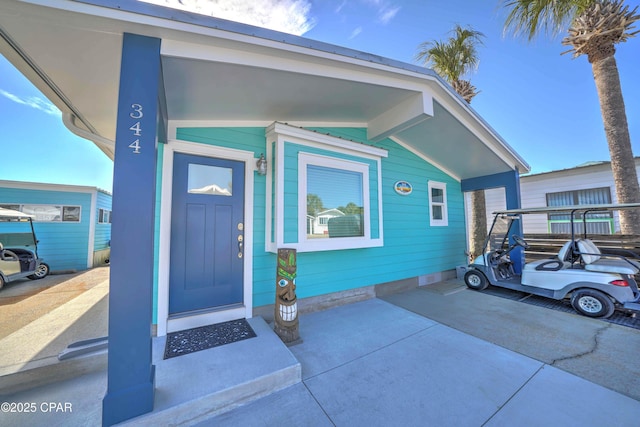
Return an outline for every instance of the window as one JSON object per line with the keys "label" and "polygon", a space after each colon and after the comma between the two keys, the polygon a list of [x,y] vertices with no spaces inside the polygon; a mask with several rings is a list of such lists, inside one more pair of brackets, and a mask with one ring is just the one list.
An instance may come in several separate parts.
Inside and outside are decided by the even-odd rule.
{"label": "window", "polygon": [[63,206],[62,209],[63,214],[62,217],[62,221],[67,222],[79,222],[80,220],[80,207],[74,206]]}
{"label": "window", "polygon": [[34,221],[43,222],[80,222],[81,218],[81,206],[75,206],[48,205],[40,204],[25,204],[21,205],[15,204],[9,205],[0,205],[0,206],[20,211],[26,214],[33,215],[34,217]]}
{"label": "window", "polygon": [[104,223],[102,224],[111,223],[111,211],[109,210],[100,208],[98,214],[98,223]]}
{"label": "window", "polygon": [[[588,189],[549,193],[546,194],[547,206],[566,206],[592,204],[607,204],[611,203],[611,194],[609,186],[600,188]],[[613,231],[613,217],[611,212],[594,212],[587,215],[587,232],[594,234],[611,234]],[[570,214],[548,214],[549,231],[552,233],[563,234],[570,234]],[[583,233],[583,222],[575,222],[575,232],[579,233]]]}
{"label": "window", "polygon": [[225,196],[232,196],[232,169],[223,167],[195,164],[188,164],[188,193],[197,194],[203,194]]}
{"label": "window", "polygon": [[354,136],[354,140],[333,136],[328,132],[312,131],[275,122],[267,130],[267,152],[265,156],[271,163],[266,182],[265,250],[274,253],[281,247],[295,248],[299,252],[308,252],[379,247],[384,245],[381,160],[388,155],[388,151],[357,140],[366,140],[366,131],[357,129],[337,130],[340,135]]}
{"label": "window", "polygon": [[369,164],[303,153],[299,153],[299,218],[306,222],[299,226],[299,241],[310,250],[322,250],[355,247],[362,247],[363,240],[368,240],[370,235],[369,186]]}
{"label": "window", "polygon": [[429,200],[430,222],[430,226],[448,226],[447,198],[446,197],[446,184],[429,180],[428,184]]}

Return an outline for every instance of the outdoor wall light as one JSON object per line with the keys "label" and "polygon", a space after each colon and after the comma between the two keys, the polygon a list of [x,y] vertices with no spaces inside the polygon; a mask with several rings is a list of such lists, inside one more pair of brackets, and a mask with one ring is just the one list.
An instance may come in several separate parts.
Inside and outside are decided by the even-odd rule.
{"label": "outdoor wall light", "polygon": [[260,157],[257,161],[256,165],[258,174],[263,176],[267,174],[267,162],[265,158],[263,153],[261,153]]}

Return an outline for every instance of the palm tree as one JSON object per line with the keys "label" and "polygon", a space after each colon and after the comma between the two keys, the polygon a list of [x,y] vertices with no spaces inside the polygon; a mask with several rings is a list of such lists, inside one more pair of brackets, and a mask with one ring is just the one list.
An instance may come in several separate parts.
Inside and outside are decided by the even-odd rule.
{"label": "palm tree", "polygon": [[[479,62],[477,47],[482,44],[484,34],[469,27],[465,28],[457,24],[451,32],[451,37],[445,41],[431,41],[420,43],[416,59],[423,62],[426,66],[431,68],[449,83],[458,94],[468,103],[479,93],[469,80],[462,79],[469,73],[476,70]],[[471,193],[471,206],[469,254],[471,259],[481,254],[487,234],[485,196],[484,190],[476,190]]]}
{"label": "palm tree", "polygon": [[[634,23],[640,19],[636,7],[631,12],[622,0],[506,0],[502,3],[509,10],[504,29],[518,35],[524,35],[530,40],[541,32],[545,32],[555,35],[568,26],[568,34],[561,43],[572,47],[566,53],[573,53],[574,58],[585,54],[591,66],[600,102],[601,112],[610,153],[612,168],[618,203],[640,202],[640,189],[634,161],[618,70],[615,58],[615,44],[626,41],[640,31],[632,31]],[[640,234],[640,214],[635,210],[624,210],[620,213],[621,233],[626,234]]]}
{"label": "palm tree", "polygon": [[469,27],[465,28],[457,24],[451,32],[452,36],[447,41],[429,41],[419,44],[416,60],[424,62],[425,66],[430,67],[450,84],[454,89],[466,102],[470,103],[472,98],[478,93],[470,81],[462,79],[464,76],[477,69],[479,62],[477,47],[482,44],[484,34]]}

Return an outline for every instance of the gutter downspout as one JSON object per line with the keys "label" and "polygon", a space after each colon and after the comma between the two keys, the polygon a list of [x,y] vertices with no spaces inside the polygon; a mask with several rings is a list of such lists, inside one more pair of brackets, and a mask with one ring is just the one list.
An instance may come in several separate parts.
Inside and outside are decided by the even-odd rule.
{"label": "gutter downspout", "polygon": [[115,142],[76,126],[75,121],[76,116],[70,113],[62,112],[62,119],[63,123],[68,130],[80,137],[91,141],[112,160],[114,159],[115,147]]}

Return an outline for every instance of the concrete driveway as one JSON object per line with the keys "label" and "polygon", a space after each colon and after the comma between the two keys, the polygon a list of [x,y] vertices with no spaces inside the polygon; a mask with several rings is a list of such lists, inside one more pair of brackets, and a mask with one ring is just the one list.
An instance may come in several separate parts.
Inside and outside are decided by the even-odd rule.
{"label": "concrete driveway", "polygon": [[4,376],[43,366],[58,363],[57,356],[70,344],[77,341],[106,336],[107,332],[109,266],[104,266],[73,274],[51,275],[39,280],[21,280],[7,284],[0,292],[0,380]]}
{"label": "concrete driveway", "polygon": [[467,289],[462,281],[452,280],[381,298],[386,301],[458,330],[558,368],[633,398],[640,401],[640,364],[637,360],[640,353],[640,330],[618,325],[572,313],[566,313],[493,296]]}

